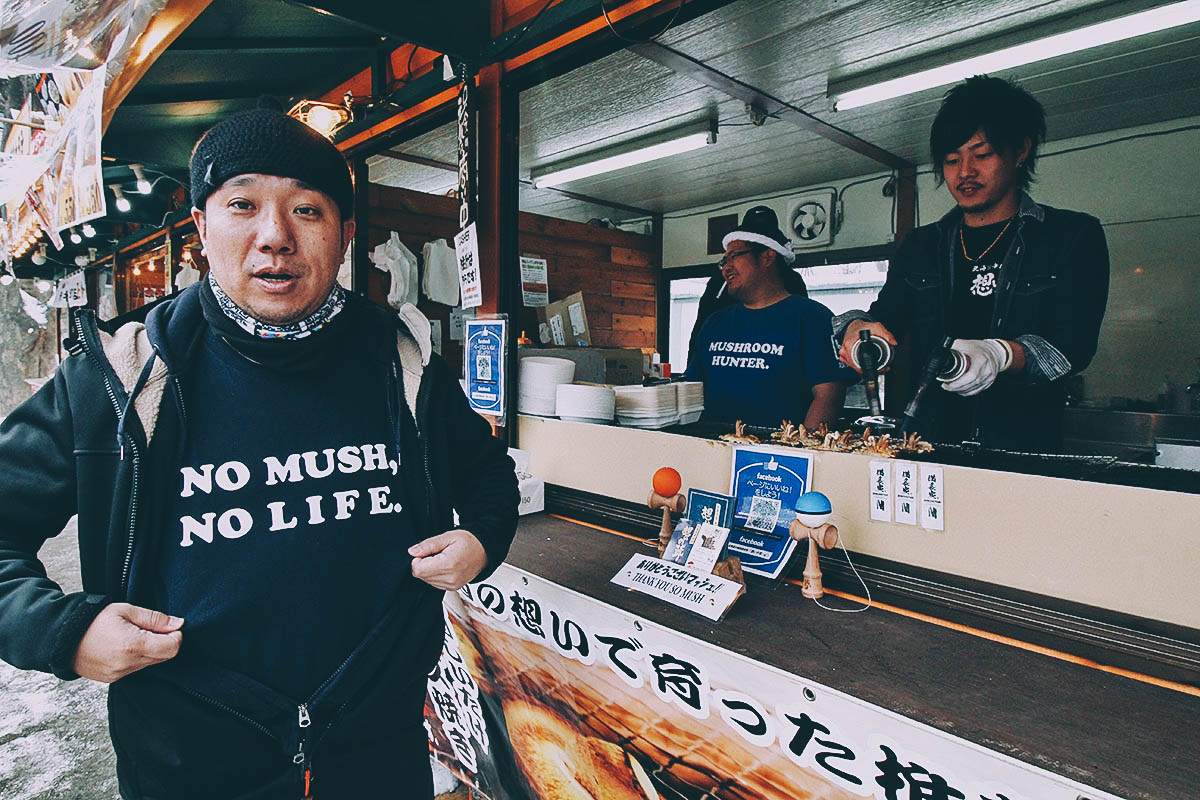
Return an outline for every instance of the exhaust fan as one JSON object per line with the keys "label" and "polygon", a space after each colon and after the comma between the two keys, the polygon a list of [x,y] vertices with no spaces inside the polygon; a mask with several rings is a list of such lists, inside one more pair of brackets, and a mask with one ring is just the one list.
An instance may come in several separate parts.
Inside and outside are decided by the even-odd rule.
{"label": "exhaust fan", "polygon": [[834,191],[822,191],[796,197],[788,201],[785,231],[792,240],[795,249],[803,249],[830,245],[833,240],[835,211],[834,206]]}

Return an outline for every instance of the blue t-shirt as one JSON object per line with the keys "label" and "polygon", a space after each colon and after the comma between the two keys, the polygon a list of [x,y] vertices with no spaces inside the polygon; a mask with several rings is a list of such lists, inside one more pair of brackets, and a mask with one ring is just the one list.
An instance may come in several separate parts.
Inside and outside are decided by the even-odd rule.
{"label": "blue t-shirt", "polygon": [[311,371],[284,374],[250,362],[209,330],[192,368],[187,401],[189,432],[161,549],[160,576],[165,612],[186,618],[181,656],[212,661],[247,675],[299,701],[309,696],[350,654],[413,577],[407,548],[416,541],[403,494],[393,430],[386,405],[387,381],[382,367],[357,347],[340,348]]}
{"label": "blue t-shirt", "polygon": [[814,300],[792,295],[768,307],[752,310],[738,303],[714,313],[702,326],[685,378],[704,381],[705,401],[704,420],[728,422],[740,420],[753,425],[777,427],[783,419],[802,422],[812,401],[811,387],[823,383],[854,380],[854,373],[839,363],[833,348],[830,310]]}

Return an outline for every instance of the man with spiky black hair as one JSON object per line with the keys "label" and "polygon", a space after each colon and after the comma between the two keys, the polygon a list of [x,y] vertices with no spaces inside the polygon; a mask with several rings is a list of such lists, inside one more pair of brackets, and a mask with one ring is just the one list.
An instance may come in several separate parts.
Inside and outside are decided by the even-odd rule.
{"label": "man with spiky black hair", "polygon": [[944,442],[976,441],[993,448],[1054,453],[1061,448],[1066,377],[1084,370],[1094,355],[1108,294],[1109,258],[1101,223],[1092,216],[1038,204],[1026,193],[1034,177],[1039,147],[1046,138],[1045,112],[1037,99],[1011,81],[977,75],[947,92],[931,129],[930,147],[936,183],[946,185],[957,206],[936,223],[916,228],[905,238],[891,264],[885,285],[868,311],[850,311],[835,320],[834,330],[842,336],[841,359],[854,367],[849,350],[863,328],[902,348],[910,363],[910,374],[917,373],[946,335],[951,337],[967,368],[926,401],[919,427],[928,437]]}

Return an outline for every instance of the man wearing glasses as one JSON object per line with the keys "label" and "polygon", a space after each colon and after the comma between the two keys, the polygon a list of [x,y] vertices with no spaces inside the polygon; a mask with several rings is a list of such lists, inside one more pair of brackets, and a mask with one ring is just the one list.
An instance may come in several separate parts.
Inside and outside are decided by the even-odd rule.
{"label": "man wearing glasses", "polygon": [[727,422],[740,420],[753,425],[775,427],[784,419],[803,422],[808,428],[835,421],[842,408],[846,382],[855,376],[839,364],[831,345],[831,312],[818,302],[788,292],[784,279],[794,258],[788,238],[780,231],[775,212],[763,205],[748,210],[740,226],[722,239],[726,253],[719,264],[728,294],[737,302],[715,313],[704,322],[691,351],[686,378],[705,382],[705,420]]}

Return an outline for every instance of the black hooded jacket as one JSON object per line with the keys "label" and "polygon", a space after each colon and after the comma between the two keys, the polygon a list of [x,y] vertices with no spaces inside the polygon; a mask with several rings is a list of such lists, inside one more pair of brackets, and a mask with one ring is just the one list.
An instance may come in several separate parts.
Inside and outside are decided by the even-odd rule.
{"label": "black hooded jacket", "polygon": [[[180,455],[189,430],[182,386],[191,349],[198,346],[205,325],[196,286],[151,311],[145,325],[130,323],[109,336],[100,332],[90,311],[74,311],[68,357],[53,378],[0,424],[0,657],[18,668],[42,670],[72,680],[74,654],[85,631],[104,605],[147,598],[154,550]],[[112,685],[109,698],[110,722],[125,797],[300,797],[305,773],[357,775],[354,758],[379,757],[412,731],[396,721],[420,719],[425,677],[436,662],[443,638],[442,591],[411,580],[416,587],[400,596],[341,667],[310,698],[286,698],[238,673],[178,659],[136,672]],[[428,323],[412,308],[395,317],[351,295],[378,333],[364,342],[387,377],[389,410],[417,535],[422,539],[456,526],[474,533],[489,555],[482,579],[503,561],[516,529],[518,494],[512,461],[485,421],[471,410],[451,370],[430,350]],[[46,574],[36,552],[77,512],[83,592],[65,594]],[[423,735],[406,746],[423,750]]]}

